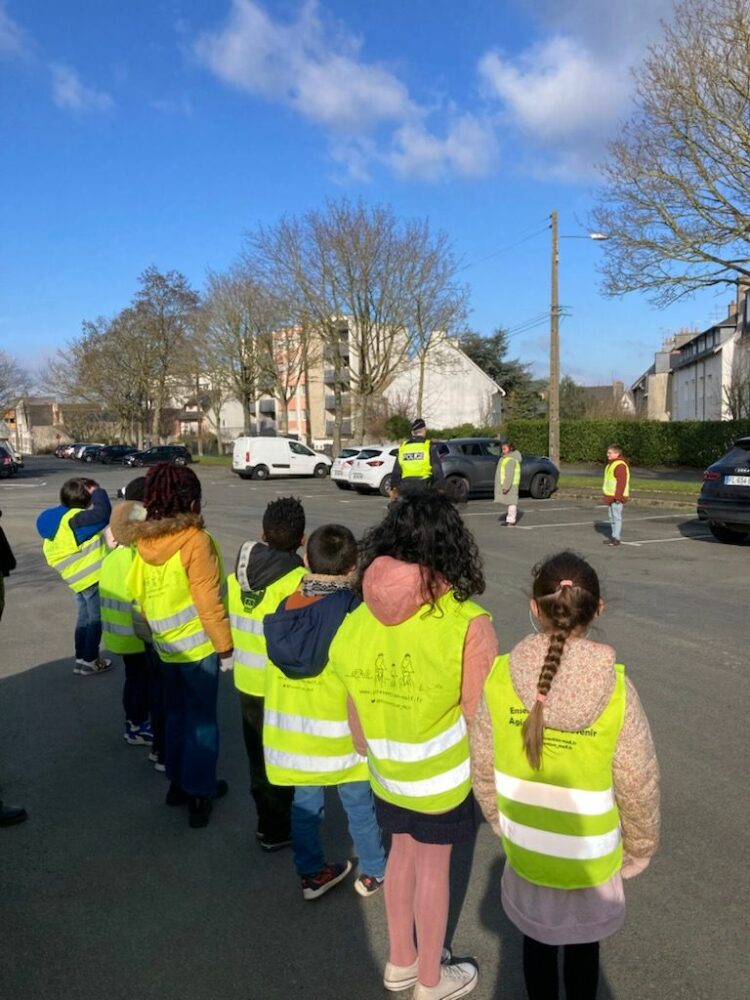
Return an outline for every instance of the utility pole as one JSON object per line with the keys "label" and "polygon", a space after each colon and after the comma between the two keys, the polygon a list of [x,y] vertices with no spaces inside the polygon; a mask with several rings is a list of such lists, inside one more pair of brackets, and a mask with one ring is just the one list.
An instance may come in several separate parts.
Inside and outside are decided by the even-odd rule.
{"label": "utility pole", "polygon": [[558,212],[554,210],[550,214],[551,224],[551,294],[550,317],[550,364],[548,394],[548,418],[549,436],[548,451],[550,459],[559,467],[560,457],[560,419],[559,396],[560,371],[559,362],[559,317],[558,272],[559,259],[558,244]]}

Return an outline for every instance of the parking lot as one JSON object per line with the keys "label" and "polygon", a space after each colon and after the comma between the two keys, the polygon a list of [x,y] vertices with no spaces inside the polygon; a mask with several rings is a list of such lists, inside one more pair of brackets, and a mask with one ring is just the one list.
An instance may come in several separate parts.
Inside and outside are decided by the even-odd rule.
{"label": "parking lot", "polygon": [[[163,808],[164,778],[150,768],[141,749],[121,741],[121,669],[91,680],[72,676],[73,597],[43,561],[33,522],[41,509],[56,503],[60,484],[70,475],[94,475],[112,494],[133,476],[128,470],[33,457],[19,477],[0,483],[2,522],[20,566],[7,582],[0,674],[0,772],[6,799],[26,805],[30,822],[0,834],[0,995],[26,1000],[67,996],[116,1000],[277,1000],[384,997],[380,978],[387,951],[383,899],[361,900],[347,884],[314,903],[303,903],[289,854],[262,856],[252,837],[239,718],[230,677],[221,682],[222,773],[231,788],[206,831],[189,831],[182,812]],[[750,546],[720,545],[690,511],[627,506],[621,547],[607,548],[606,508],[557,498],[539,502],[521,497],[519,526],[503,528],[491,501],[472,501],[462,509],[483,553],[488,589],[480,601],[492,613],[503,652],[527,634],[530,569],[538,559],[570,546],[593,563],[601,578],[608,607],[593,637],[612,644],[637,686],[652,724],[663,773],[663,846],[647,873],[627,885],[629,913],[625,929],[602,947],[602,998],[712,999],[745,997],[746,844],[747,724],[747,611]],[[455,854],[451,928],[454,954],[475,957],[481,970],[477,999],[523,997],[519,935],[503,916],[499,902],[500,852],[490,830],[482,824],[475,847]],[[240,542],[258,537],[265,503],[278,495],[297,495],[306,507],[309,528],[339,520],[359,535],[383,515],[385,499],[338,490],[329,480],[240,481],[225,467],[195,465],[203,483],[205,518],[231,569]],[[332,859],[349,847],[339,806],[331,802],[328,836]]]}

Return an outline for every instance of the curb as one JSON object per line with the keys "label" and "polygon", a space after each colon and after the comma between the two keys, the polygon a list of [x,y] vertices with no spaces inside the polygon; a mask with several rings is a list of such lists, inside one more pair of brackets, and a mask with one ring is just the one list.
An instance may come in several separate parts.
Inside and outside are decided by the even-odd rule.
{"label": "curb", "polygon": [[[694,500],[674,499],[670,496],[666,497],[662,494],[645,494],[641,490],[636,497],[630,496],[627,506],[636,507],[646,507],[667,508],[679,510],[689,510],[696,511],[697,494]],[[554,498],[569,499],[597,500],[601,501],[601,492],[594,490],[585,491],[568,488],[560,488],[554,493]]]}

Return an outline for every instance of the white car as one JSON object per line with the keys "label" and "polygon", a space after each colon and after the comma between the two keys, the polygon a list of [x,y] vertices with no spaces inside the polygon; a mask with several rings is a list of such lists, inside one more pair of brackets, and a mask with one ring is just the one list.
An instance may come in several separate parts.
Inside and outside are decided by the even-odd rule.
{"label": "white car", "polygon": [[328,475],[332,462],[331,458],[323,453],[313,451],[295,439],[280,437],[259,437],[243,436],[234,441],[233,452],[232,471],[243,479],[265,480],[270,477],[285,476],[313,476],[317,478],[323,478]]}
{"label": "white car", "polygon": [[354,460],[351,469],[349,483],[359,493],[377,491],[386,498],[390,493],[391,475],[398,453],[398,445],[386,445],[384,446],[370,446],[363,449]]}
{"label": "white car", "polygon": [[358,456],[361,451],[368,446],[363,445],[350,445],[343,448],[333,462],[331,469],[330,476],[338,488],[343,489],[350,489],[350,484],[349,480],[354,459]]}

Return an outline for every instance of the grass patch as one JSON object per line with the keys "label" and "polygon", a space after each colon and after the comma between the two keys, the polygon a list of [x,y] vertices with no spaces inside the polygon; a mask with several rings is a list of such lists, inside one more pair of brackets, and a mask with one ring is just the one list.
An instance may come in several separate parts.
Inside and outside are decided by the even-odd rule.
{"label": "grass patch", "polygon": [[[643,492],[654,493],[677,494],[691,496],[696,496],[700,491],[702,483],[677,480],[650,480],[631,477],[631,493]],[[584,476],[560,475],[558,487],[572,489],[581,488],[602,490],[602,477]]]}
{"label": "grass patch", "polygon": [[231,466],[232,460],[232,455],[215,455],[205,455],[200,457],[196,455],[194,457],[194,461],[204,466]]}

